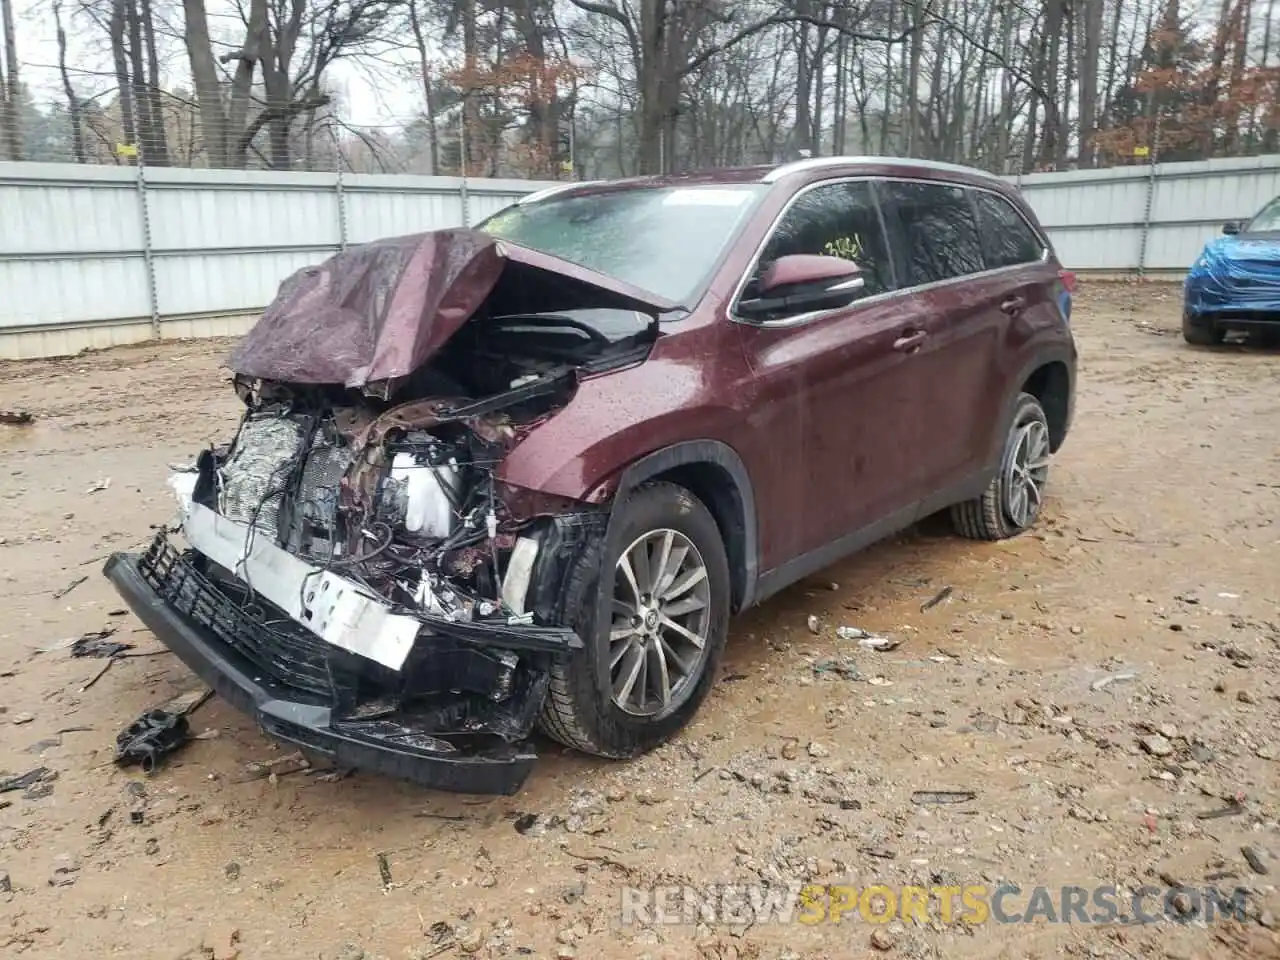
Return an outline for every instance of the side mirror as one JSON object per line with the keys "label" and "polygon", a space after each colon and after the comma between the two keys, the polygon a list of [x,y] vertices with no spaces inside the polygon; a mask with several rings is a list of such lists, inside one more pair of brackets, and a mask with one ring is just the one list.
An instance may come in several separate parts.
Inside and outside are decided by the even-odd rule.
{"label": "side mirror", "polygon": [[1238,235],[1241,231],[1241,226],[1239,222],[1235,221],[1224,223],[1222,230],[1223,235]]}
{"label": "side mirror", "polygon": [[849,305],[861,296],[865,288],[865,279],[858,265],[842,258],[820,255],[797,254],[781,257],[768,266],[758,284],[757,298],[739,302],[738,309],[745,317],[763,319],[771,315],[833,309]]}

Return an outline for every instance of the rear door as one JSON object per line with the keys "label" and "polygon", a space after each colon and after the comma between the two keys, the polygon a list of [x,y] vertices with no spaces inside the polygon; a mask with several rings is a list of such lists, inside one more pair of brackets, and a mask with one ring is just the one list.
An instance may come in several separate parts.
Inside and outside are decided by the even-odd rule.
{"label": "rear door", "polygon": [[953,487],[980,471],[987,457],[992,418],[998,415],[993,384],[998,383],[1000,350],[1015,306],[1006,278],[989,272],[971,189],[943,181],[884,180],[878,183],[887,224],[894,239],[899,272],[921,314],[925,336],[917,354],[922,390],[917,398],[923,423],[909,468],[909,481],[931,495]]}

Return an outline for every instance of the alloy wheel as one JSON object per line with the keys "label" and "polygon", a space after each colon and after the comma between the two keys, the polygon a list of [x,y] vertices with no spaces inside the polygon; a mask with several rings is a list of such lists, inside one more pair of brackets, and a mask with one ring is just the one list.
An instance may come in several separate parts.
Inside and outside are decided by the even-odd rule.
{"label": "alloy wheel", "polygon": [[1003,487],[1004,495],[1004,509],[1010,521],[1019,529],[1027,528],[1038,516],[1043,503],[1043,492],[1047,479],[1050,455],[1050,443],[1047,425],[1037,418],[1028,422],[1018,428],[1013,440],[1013,446],[1006,465]]}
{"label": "alloy wheel", "polygon": [[697,683],[706,657],[711,609],[711,586],[706,565],[696,545],[683,533],[670,529],[658,529],[638,537],[621,554],[615,568],[609,641],[609,666],[613,702],[626,713],[645,717],[666,713],[682,702]]}

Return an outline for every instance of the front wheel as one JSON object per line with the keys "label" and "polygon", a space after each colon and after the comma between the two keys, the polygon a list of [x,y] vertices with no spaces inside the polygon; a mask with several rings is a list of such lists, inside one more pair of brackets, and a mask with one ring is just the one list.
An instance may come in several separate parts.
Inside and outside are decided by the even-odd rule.
{"label": "front wheel", "polygon": [[1184,339],[1188,344],[1203,346],[1211,346],[1223,343],[1226,333],[1225,329],[1212,322],[1197,321],[1192,313],[1184,310],[1182,321],[1182,331]]}
{"label": "front wheel", "polygon": [[541,729],[555,740],[588,753],[617,758],[636,756],[658,745],[682,728],[696,711],[712,684],[727,634],[730,582],[726,552],[717,523],[703,504],[683,487],[658,481],[641,487],[615,507],[611,542],[582,554],[572,562],[559,619],[581,635],[585,647],[552,667],[550,688],[540,719]]}
{"label": "front wheel", "polygon": [[952,506],[952,523],[959,534],[973,539],[996,540],[1015,536],[1032,526],[1042,509],[1049,468],[1051,442],[1046,415],[1036,397],[1022,392],[1017,398],[999,469],[981,497]]}

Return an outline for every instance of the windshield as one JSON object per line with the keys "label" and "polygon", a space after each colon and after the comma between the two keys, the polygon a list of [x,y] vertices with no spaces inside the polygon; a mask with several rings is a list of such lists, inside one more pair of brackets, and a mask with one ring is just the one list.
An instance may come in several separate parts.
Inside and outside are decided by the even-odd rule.
{"label": "windshield", "polygon": [[701,289],[736,230],[765,188],[762,184],[631,189],[573,197],[555,198],[505,209],[478,226],[490,234],[583,266],[684,305]]}
{"label": "windshield", "polygon": [[1244,232],[1250,233],[1269,232],[1280,232],[1280,197],[1277,197],[1264,207],[1247,225]]}

